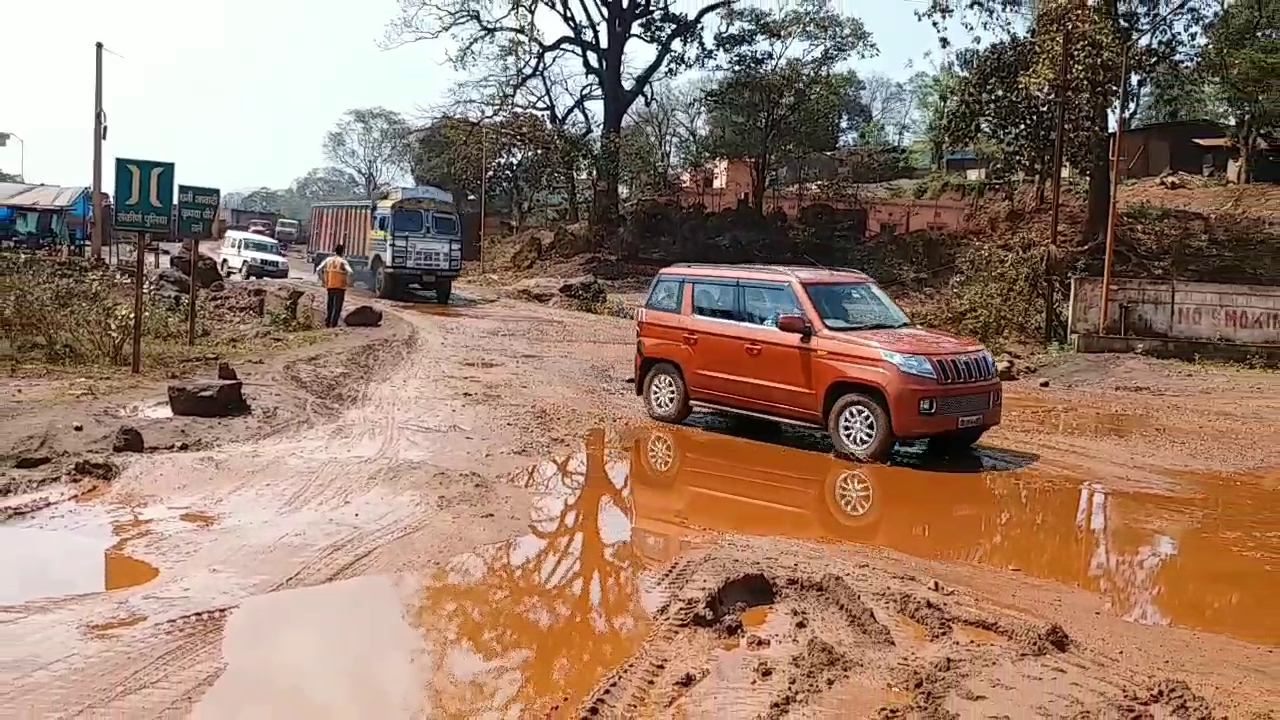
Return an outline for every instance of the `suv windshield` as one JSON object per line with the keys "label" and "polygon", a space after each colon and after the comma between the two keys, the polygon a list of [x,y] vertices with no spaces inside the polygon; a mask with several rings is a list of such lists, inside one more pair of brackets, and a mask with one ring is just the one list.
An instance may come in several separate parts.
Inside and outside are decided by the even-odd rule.
{"label": "suv windshield", "polygon": [[244,251],[248,251],[274,255],[278,254],[279,248],[276,244],[268,241],[245,240],[243,246]]}
{"label": "suv windshield", "polygon": [[848,283],[818,284],[805,284],[805,290],[826,327],[832,330],[859,330],[900,328],[912,325],[906,315],[879,287],[872,283]]}

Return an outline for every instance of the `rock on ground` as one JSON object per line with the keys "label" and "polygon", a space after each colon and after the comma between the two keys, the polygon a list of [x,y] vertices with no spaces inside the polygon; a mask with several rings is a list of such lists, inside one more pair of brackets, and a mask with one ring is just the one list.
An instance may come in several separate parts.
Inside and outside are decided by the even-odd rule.
{"label": "rock on ground", "polygon": [[237,373],[230,365],[227,361],[221,361],[218,366],[218,379],[225,381],[234,381],[239,380]]}
{"label": "rock on ground", "polygon": [[362,305],[353,309],[345,316],[343,320],[346,325],[353,327],[371,327],[380,325],[383,318],[383,312],[368,305]]}
{"label": "rock on ground", "polygon": [[139,453],[144,451],[145,446],[143,437],[140,431],[131,426],[123,426],[117,430],[113,440],[112,449],[116,453],[127,452]]}
{"label": "rock on ground", "polygon": [[236,416],[245,414],[249,411],[249,407],[243,395],[243,386],[241,381],[191,381],[170,384],[168,388],[168,397],[171,410],[175,416],[187,416],[211,418]]}
{"label": "rock on ground", "polygon": [[[224,280],[214,258],[200,254],[196,264],[195,275],[197,287],[201,289],[207,289],[215,283]],[[191,264],[189,252],[184,248],[170,257],[170,267],[180,272],[184,277],[190,274]]]}

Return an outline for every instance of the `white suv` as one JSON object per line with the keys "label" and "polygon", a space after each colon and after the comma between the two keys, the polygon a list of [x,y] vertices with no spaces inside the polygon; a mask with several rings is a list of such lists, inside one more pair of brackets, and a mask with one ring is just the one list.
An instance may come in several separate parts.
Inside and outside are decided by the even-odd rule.
{"label": "white suv", "polygon": [[219,267],[225,277],[235,272],[245,279],[257,277],[285,279],[289,274],[289,266],[287,258],[280,253],[279,246],[274,239],[257,234],[239,231],[228,231],[223,240],[219,255]]}

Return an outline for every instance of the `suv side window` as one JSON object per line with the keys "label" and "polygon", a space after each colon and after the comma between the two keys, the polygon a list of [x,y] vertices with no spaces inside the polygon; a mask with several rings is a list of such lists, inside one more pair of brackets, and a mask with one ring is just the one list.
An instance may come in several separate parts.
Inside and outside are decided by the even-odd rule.
{"label": "suv side window", "polygon": [[736,297],[737,287],[729,284],[694,282],[692,286],[693,302],[693,314],[700,316],[724,320],[739,320],[736,310]]}
{"label": "suv side window", "polygon": [[759,284],[747,285],[743,284],[741,288],[743,304],[743,322],[772,327],[776,327],[778,316],[785,314],[797,314],[802,312],[792,288],[784,284]]}
{"label": "suv side window", "polygon": [[676,313],[680,313],[682,308],[683,281],[679,279],[665,279],[659,278],[655,282],[644,307],[655,310]]}

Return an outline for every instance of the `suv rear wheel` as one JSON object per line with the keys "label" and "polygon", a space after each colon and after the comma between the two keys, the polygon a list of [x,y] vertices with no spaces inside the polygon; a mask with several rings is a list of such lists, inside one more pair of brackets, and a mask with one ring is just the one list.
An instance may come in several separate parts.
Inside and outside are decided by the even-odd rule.
{"label": "suv rear wheel", "polygon": [[834,405],[828,417],[828,430],[834,447],[837,453],[866,461],[884,461],[889,457],[896,443],[888,414],[878,401],[871,397],[857,393],[850,393],[840,398]]}
{"label": "suv rear wheel", "polygon": [[691,412],[686,386],[677,368],[669,363],[659,363],[650,370],[645,379],[643,388],[646,408],[650,417],[658,421],[676,424],[683,422]]}

